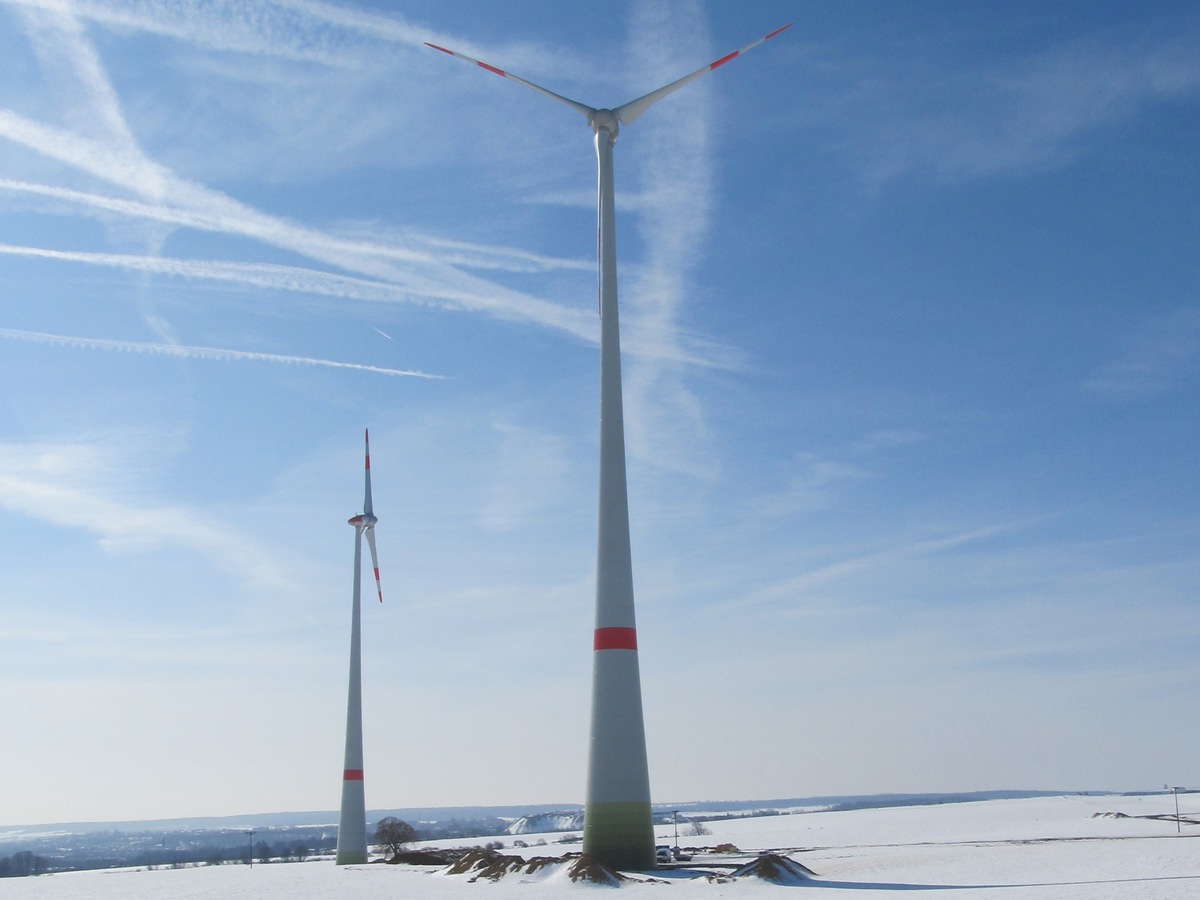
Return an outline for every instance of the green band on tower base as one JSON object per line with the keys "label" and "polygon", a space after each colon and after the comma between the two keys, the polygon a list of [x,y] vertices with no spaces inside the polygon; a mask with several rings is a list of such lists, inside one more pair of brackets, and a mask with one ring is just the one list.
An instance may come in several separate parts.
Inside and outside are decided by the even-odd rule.
{"label": "green band on tower base", "polygon": [[615,869],[647,870],[655,868],[654,836],[650,804],[641,802],[593,803],[585,807],[583,842],[583,852]]}

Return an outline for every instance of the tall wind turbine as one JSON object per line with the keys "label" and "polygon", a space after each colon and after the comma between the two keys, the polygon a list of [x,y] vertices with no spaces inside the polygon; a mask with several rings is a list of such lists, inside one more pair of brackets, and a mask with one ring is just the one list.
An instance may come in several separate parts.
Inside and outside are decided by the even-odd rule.
{"label": "tall wind turbine", "polygon": [[598,239],[601,334],[601,403],[597,577],[590,746],[583,844],[584,852],[616,868],[648,869],[656,865],[638,659],[631,560],[624,441],[617,292],[613,167],[612,152],[621,124],[630,125],[658,101],[790,27],[790,23],[688,75],[614,109],[590,107],[466,55],[427,42],[430,47],[501,76],[566,105],[585,117],[593,131],[598,167]]}
{"label": "tall wind turbine", "polygon": [[365,448],[365,493],[362,513],[347,520],[355,529],[351,643],[346,735],[340,819],[336,857],[336,865],[363,864],[367,863],[367,844],[363,762],[360,636],[361,630],[361,575],[362,539],[365,533],[369,547],[379,601],[382,597],[374,531],[377,519],[373,513],[369,448],[369,433],[364,432]]}

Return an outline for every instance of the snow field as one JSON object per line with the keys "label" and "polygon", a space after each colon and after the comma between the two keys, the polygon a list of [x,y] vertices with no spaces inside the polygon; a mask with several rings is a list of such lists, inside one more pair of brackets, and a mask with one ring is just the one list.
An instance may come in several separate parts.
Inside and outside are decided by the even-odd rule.
{"label": "snow field", "polygon": [[[1174,822],[1135,817],[1174,813],[1171,796],[1146,796],[1058,797],[837,812],[820,812],[712,822],[710,836],[679,839],[682,845],[733,843],[744,851],[785,850],[819,876],[805,887],[781,886],[751,879],[720,883],[692,875],[692,870],[663,872],[655,883],[625,883],[621,895],[681,900],[727,897],[787,897],[800,890],[834,898],[886,898],[901,892],[931,892],[940,900],[1017,897],[1035,900],[1105,900],[1109,898],[1163,900],[1200,897],[1200,827],[1187,825],[1179,836]],[[374,865],[340,868],[325,860],[302,863],[180,869],[95,871],[5,880],[4,900],[208,900],[343,900],[394,900],[407,897],[490,900],[573,895],[614,889],[569,882],[562,867],[488,883],[406,866]],[[507,853],[553,856],[577,847],[550,844]],[[673,827],[657,826],[659,842],[673,843]],[[1111,812],[1123,813],[1131,818],[1096,817]]]}

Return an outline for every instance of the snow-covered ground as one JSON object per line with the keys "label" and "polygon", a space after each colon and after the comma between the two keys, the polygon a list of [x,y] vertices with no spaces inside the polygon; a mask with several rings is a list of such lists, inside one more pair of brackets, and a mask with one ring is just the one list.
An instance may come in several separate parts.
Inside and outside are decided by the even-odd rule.
{"label": "snow-covered ground", "polygon": [[[772,850],[785,853],[818,874],[803,886],[782,886],[751,878],[730,882],[712,882],[695,869],[661,872],[656,883],[627,882],[621,889],[628,896],[698,900],[702,898],[784,896],[795,891],[860,898],[889,897],[898,891],[931,892],[941,900],[960,898],[1135,898],[1139,899],[1200,897],[1200,827],[1185,824],[1179,836],[1174,822],[1139,817],[1175,813],[1171,796],[1073,796],[761,817],[712,823],[710,836],[680,839],[681,845],[731,843],[744,851]],[[607,889],[569,881],[562,869],[545,869],[533,876],[511,876],[494,883],[403,866],[374,865],[343,868],[323,861],[292,864],[85,872],[5,880],[5,900],[159,900],[163,898],[222,898],[394,900],[401,897],[507,900]],[[520,851],[527,855],[560,853],[564,848],[552,844]],[[673,828],[658,827],[660,843],[673,843]]]}

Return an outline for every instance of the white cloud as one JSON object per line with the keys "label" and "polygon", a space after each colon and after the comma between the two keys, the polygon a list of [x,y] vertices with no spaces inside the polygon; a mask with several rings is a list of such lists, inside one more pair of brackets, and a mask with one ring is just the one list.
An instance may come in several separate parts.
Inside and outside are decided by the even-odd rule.
{"label": "white cloud", "polygon": [[871,131],[860,130],[843,148],[859,159],[865,179],[876,187],[894,178],[916,174],[955,181],[1057,166],[1077,154],[1080,140],[1096,130],[1130,119],[1149,106],[1196,94],[1200,87],[1200,64],[1194,51],[1195,32],[1180,34],[1111,35],[1086,39],[1045,52],[997,64],[983,64],[931,82],[924,67],[914,65],[909,79],[881,79],[863,71],[859,87],[832,110],[840,122],[851,121]]}
{"label": "white cloud", "polygon": [[497,287],[490,293],[478,287],[472,291],[469,278],[460,279],[458,287],[412,269],[397,269],[395,281],[385,281],[359,278],[307,268],[264,263],[244,263],[213,260],[189,260],[150,256],[53,250],[0,244],[0,253],[103,266],[171,276],[229,282],[247,286],[374,302],[421,302],[485,313],[500,319],[530,321],[586,339],[593,337],[594,329],[589,316],[520,293]]}
{"label": "white cloud", "polygon": [[[631,455],[655,465],[694,476],[711,477],[716,465],[701,402],[678,365],[669,362],[681,358],[681,330],[700,257],[708,238],[713,190],[711,149],[709,144],[710,86],[703,79],[661,102],[629,128],[629,136],[619,148],[637,160],[636,223],[644,248],[638,267],[621,267],[626,274],[622,321],[636,327],[640,338],[667,349],[627,367],[626,431]],[[636,5],[630,27],[633,37],[629,80],[632,96],[639,96],[695,70],[694,58],[710,56],[708,32],[702,5],[647,0]]]}
{"label": "white cloud", "polygon": [[161,344],[116,340],[84,338],[0,328],[0,337],[30,342],[54,344],[63,346],[171,356],[187,358],[226,361],[255,361],[346,369],[388,375],[436,379],[444,377],[420,372],[298,356],[181,345],[173,342]]}
{"label": "white cloud", "polygon": [[[72,8],[74,17],[56,4],[24,3],[30,39],[48,60],[59,59],[62,74],[95,113],[83,132],[77,116],[60,126],[0,107],[0,137],[135,196],[135,200],[11,178],[0,183],[0,189],[46,199],[59,212],[109,216],[249,238],[349,273],[345,275],[302,268],[218,260],[182,260],[53,248],[4,246],[2,252],[186,277],[211,279],[354,299],[425,302],[548,327],[587,341],[597,340],[598,330],[593,310],[567,307],[473,274],[469,270],[524,274],[587,271],[593,264],[515,249],[408,233],[381,240],[374,236],[343,237],[293,223],[260,211],[221,192],[182,177],[144,152],[127,126],[119,99],[77,17],[119,28],[133,28],[251,52],[269,51],[240,37],[254,32],[267,46],[282,39],[321,49],[330,25],[402,43],[416,39],[418,33],[401,21],[320,3],[269,4],[259,16],[248,17],[242,4],[180,5],[169,14],[160,5],[84,3]],[[691,89],[690,105],[672,111],[666,101],[658,130],[639,125],[655,155],[661,156],[646,185],[656,202],[643,205],[651,249],[644,290],[634,290],[624,343],[628,355],[661,361],[632,375],[632,393],[645,399],[641,408],[672,427],[657,433],[677,433],[672,445],[692,445],[704,429],[699,409],[677,366],[737,367],[736,354],[707,339],[680,330],[678,311],[706,224],[708,196],[703,121],[704,86]],[[634,54],[639,79],[675,77],[678,67],[662,59],[656,43]],[[682,143],[670,137],[686,119],[693,137]],[[634,446],[646,446],[635,436],[640,429],[634,400]],[[683,459],[677,453],[657,452],[658,459]],[[156,232],[155,247],[161,247],[166,232]]]}
{"label": "white cloud", "polygon": [[219,568],[260,586],[275,589],[295,588],[292,579],[282,573],[289,571],[246,534],[184,506],[163,504],[142,498],[143,491],[127,474],[143,470],[135,461],[159,450],[136,438],[118,436],[94,440],[38,444],[7,443],[0,446],[0,508],[62,527],[83,530],[94,535],[102,549],[117,553],[143,553],[166,545],[191,550],[210,558]]}
{"label": "white cloud", "polygon": [[495,422],[493,428],[500,438],[496,463],[486,502],[480,512],[481,521],[485,530],[510,531],[529,526],[529,520],[541,510],[557,505],[556,501],[562,497],[565,486],[564,481],[568,468],[563,439],[543,430],[526,428],[504,422]]}
{"label": "white cloud", "polygon": [[880,429],[872,432],[851,445],[854,451],[866,453],[921,443],[927,439],[927,435],[919,430],[911,428],[894,428],[892,429]]}
{"label": "white cloud", "polygon": [[1100,368],[1084,385],[1087,389],[1100,394],[1131,399],[1137,399],[1173,390],[1196,371],[1200,360],[1200,309],[1185,308],[1157,317],[1146,324],[1131,340],[1128,349],[1116,360]]}

